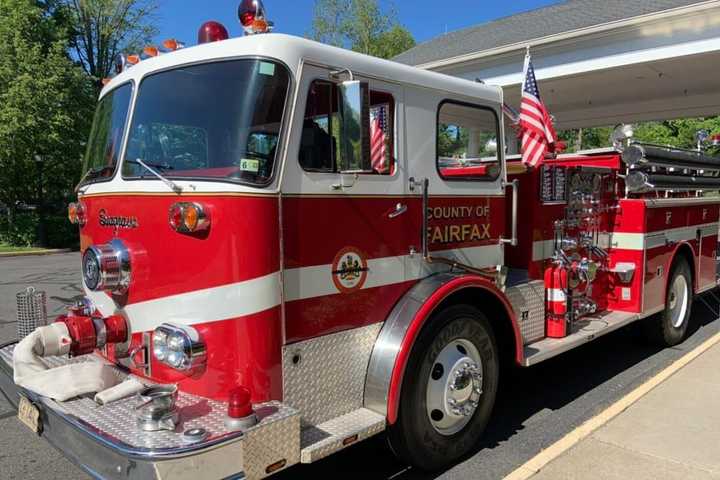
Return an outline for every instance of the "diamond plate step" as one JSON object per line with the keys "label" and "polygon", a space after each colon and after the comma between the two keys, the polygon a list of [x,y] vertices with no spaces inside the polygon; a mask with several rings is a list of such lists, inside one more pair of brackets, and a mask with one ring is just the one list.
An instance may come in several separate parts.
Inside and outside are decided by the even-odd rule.
{"label": "diamond plate step", "polygon": [[386,421],[384,416],[365,408],[361,408],[335,418],[318,425],[305,427],[301,434],[301,463],[312,463],[362,440],[381,432],[385,429]]}

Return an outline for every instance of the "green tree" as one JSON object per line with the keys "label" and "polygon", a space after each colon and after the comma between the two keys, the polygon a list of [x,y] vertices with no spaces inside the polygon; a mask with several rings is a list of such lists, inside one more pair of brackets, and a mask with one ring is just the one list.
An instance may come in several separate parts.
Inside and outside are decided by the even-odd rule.
{"label": "green tree", "polygon": [[638,124],[635,129],[635,135],[638,140],[650,143],[654,143],[662,145],[668,145],[677,147],[694,149],[696,146],[695,134],[700,130],[705,130],[712,134],[720,134],[720,117],[716,117],[691,118],[671,120],[656,122],[646,122]]}
{"label": "green tree", "polygon": [[345,47],[346,41],[344,26],[347,16],[347,12],[352,8],[352,0],[317,0],[314,9],[314,14],[310,36],[315,40],[330,45],[338,47]]}
{"label": "green tree", "polygon": [[377,0],[316,0],[311,37],[316,40],[336,46],[348,48],[358,52],[383,58],[391,58],[414,46],[415,41],[409,31],[399,24],[394,8],[382,9]]}
{"label": "green tree", "polygon": [[70,44],[86,73],[94,78],[98,87],[102,79],[110,76],[116,56],[123,52],[138,52],[158,31],[154,23],[158,7],[157,0],[54,0],[55,11],[61,11],[60,16],[68,18],[71,29]]}
{"label": "green tree", "polygon": [[[0,0],[0,74],[0,173],[0,201],[12,209],[17,203],[36,204],[42,200],[43,205],[62,205],[72,194],[72,187],[79,177],[79,165],[92,113],[94,94],[92,86],[82,69],[73,63],[67,54],[68,43],[62,28],[55,18],[31,1],[25,0]],[[39,167],[42,167],[42,192],[38,191]],[[40,166],[34,160],[40,154],[44,160]]]}
{"label": "green tree", "polygon": [[[713,117],[689,118],[659,121],[641,122],[635,124],[634,137],[638,141],[681,148],[692,149],[696,148],[695,134],[700,130],[705,130],[712,134],[720,134],[720,116]],[[592,128],[572,129],[558,132],[558,136],[567,146],[567,152],[611,146],[610,137],[614,127],[594,127]]]}
{"label": "green tree", "polygon": [[378,35],[373,43],[370,54],[382,58],[389,59],[415,46],[416,42],[408,30],[401,26],[396,24],[389,30]]}

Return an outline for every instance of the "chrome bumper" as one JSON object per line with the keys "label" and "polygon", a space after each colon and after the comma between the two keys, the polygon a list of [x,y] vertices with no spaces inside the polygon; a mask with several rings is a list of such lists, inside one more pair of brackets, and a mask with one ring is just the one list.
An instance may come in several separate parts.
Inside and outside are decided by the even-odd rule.
{"label": "chrome bumper", "polygon": [[[93,416],[78,415],[78,408],[85,408],[82,404],[59,403],[17,386],[13,380],[13,370],[7,359],[14,344],[0,345],[0,392],[17,410],[20,394],[31,401],[40,411],[42,426],[41,436],[77,465],[94,478],[107,479],[150,479],[245,478],[250,479],[261,478],[299,462],[300,419],[297,411],[276,402],[254,406],[261,422],[242,433],[221,433],[200,444],[168,447],[165,442],[157,445],[149,444],[146,436],[142,445],[127,443],[107,425],[92,425]],[[122,419],[123,429],[129,428],[126,424],[134,419]],[[277,470],[267,471],[270,466],[278,467]],[[204,409],[209,402],[202,400]]]}

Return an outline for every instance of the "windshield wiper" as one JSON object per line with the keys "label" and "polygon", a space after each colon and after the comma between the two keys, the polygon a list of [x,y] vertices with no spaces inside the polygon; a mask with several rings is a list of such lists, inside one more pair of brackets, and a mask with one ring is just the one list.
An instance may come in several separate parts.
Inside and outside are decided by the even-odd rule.
{"label": "windshield wiper", "polygon": [[85,174],[81,178],[75,188],[75,193],[78,193],[85,180],[90,179],[96,178],[100,174],[105,171],[115,167],[105,166],[100,167],[93,167],[89,168]]}
{"label": "windshield wiper", "polygon": [[[157,171],[143,161],[139,157],[135,160],[128,160],[129,163],[134,163],[140,165],[148,171],[159,179],[176,193],[180,194],[184,190],[179,185],[165,177]],[[156,168],[165,168],[165,167],[157,165]]]}

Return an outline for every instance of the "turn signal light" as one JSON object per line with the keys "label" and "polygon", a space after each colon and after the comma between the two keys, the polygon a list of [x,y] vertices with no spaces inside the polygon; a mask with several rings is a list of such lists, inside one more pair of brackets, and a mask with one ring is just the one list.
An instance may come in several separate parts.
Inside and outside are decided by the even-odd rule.
{"label": "turn signal light", "polygon": [[207,230],[210,226],[210,217],[203,207],[199,203],[182,202],[172,205],[169,211],[169,222],[171,227],[181,233],[195,233]]}
{"label": "turn signal light", "polygon": [[69,221],[73,224],[77,224],[81,226],[85,225],[87,220],[86,217],[86,211],[84,205],[80,202],[75,203],[70,203],[68,206],[68,217]]}

